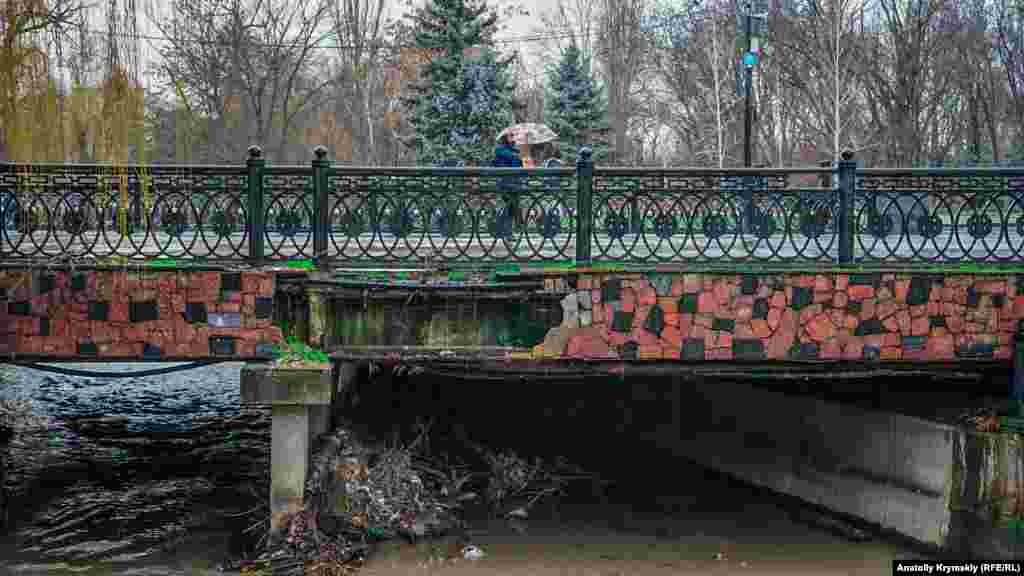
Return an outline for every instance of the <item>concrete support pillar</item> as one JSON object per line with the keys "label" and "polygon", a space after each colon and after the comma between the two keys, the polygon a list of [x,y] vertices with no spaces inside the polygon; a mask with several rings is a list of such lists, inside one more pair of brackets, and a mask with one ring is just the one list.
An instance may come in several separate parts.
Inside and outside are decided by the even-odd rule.
{"label": "concrete support pillar", "polygon": [[282,536],[288,517],[302,509],[305,481],[310,459],[310,435],[308,407],[300,405],[274,405],[272,409],[271,470],[270,509],[271,514],[270,541],[273,545]]}
{"label": "concrete support pillar", "polygon": [[318,348],[322,347],[323,337],[326,333],[326,327],[327,311],[326,300],[321,292],[311,290],[307,292],[309,311],[309,345]]}
{"label": "concrete support pillar", "polygon": [[288,368],[261,364],[248,364],[241,371],[241,403],[272,404],[271,444],[270,531],[267,538],[272,544],[278,542],[283,535],[289,516],[302,509],[305,484],[309,467],[313,439],[327,430],[330,424],[331,408],[334,383],[331,369]]}

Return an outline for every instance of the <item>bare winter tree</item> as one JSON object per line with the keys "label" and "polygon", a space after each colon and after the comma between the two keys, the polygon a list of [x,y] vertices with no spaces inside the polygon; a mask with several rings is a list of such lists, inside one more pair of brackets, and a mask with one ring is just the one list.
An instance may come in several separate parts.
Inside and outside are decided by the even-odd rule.
{"label": "bare winter tree", "polygon": [[949,30],[939,25],[940,16],[947,7],[947,0],[877,0],[876,9],[868,12],[864,36],[858,46],[855,71],[860,77],[866,100],[864,108],[875,133],[883,144],[878,160],[890,166],[910,166],[920,164],[925,158],[927,124],[935,119],[929,114],[940,107],[950,84],[957,71],[944,69],[935,65],[936,55],[942,54],[954,39]]}
{"label": "bare winter tree", "polygon": [[329,22],[330,4],[325,0],[173,0],[170,18],[154,18],[160,25],[169,45],[161,53],[161,75],[166,87],[186,101],[184,107],[201,116],[210,126],[207,135],[211,160],[237,162],[249,144],[258,142],[275,161],[306,160],[309,152],[302,146],[288,146],[289,141],[295,141],[296,121],[304,111],[319,105],[326,96],[331,79],[328,74],[318,74],[317,46],[329,32],[324,26]]}
{"label": "bare winter tree", "polygon": [[537,55],[544,64],[551,65],[556,63],[561,52],[573,41],[580,50],[581,54],[588,62],[592,62],[594,51],[594,39],[602,0],[557,0],[556,4],[539,15],[540,25],[534,30],[540,34],[537,44]]}
{"label": "bare winter tree", "polygon": [[614,141],[610,164],[624,163],[630,159],[629,121],[633,111],[633,101],[635,85],[643,70],[649,46],[648,38],[642,31],[641,24],[647,8],[645,0],[602,0],[602,10],[598,23],[599,37],[595,54],[602,67],[602,78],[608,94],[608,105],[609,123]]}
{"label": "bare winter tree", "polygon": [[1024,159],[1024,4],[1019,0],[995,0],[994,9],[995,46],[999,61],[1003,68],[1008,96],[1007,113],[1013,127],[1011,134],[1013,154],[1016,158]]}
{"label": "bare winter tree", "polygon": [[733,72],[735,59],[731,39],[735,37],[734,19],[724,4],[709,2],[697,13],[671,23],[672,44],[658,51],[657,63],[660,79],[673,96],[675,113],[666,116],[683,146],[687,163],[695,164],[724,166],[737,142],[735,127],[735,111],[738,100]]}
{"label": "bare winter tree", "polygon": [[544,74],[531,71],[523,60],[518,60],[513,66],[513,78],[516,86],[513,99],[515,122],[543,122],[544,110]]}
{"label": "bare winter tree", "polygon": [[335,103],[336,117],[340,117],[350,145],[348,152],[334,150],[340,159],[346,159],[358,164],[371,165],[382,163],[385,159],[380,156],[380,141],[386,131],[380,122],[389,105],[383,93],[384,75],[383,63],[385,46],[382,36],[385,24],[385,0],[334,0],[332,8],[332,25],[338,45],[336,74],[338,78]]}
{"label": "bare winter tree", "polygon": [[958,71],[949,81],[945,97],[935,104],[934,121],[929,123],[928,159],[943,159],[949,156],[964,156],[977,161],[1000,160],[1000,149],[994,105],[1001,100],[1002,84],[995,65],[996,58],[993,37],[989,33],[989,16],[985,0],[969,0],[948,7],[939,24],[955,40],[949,44],[954,48],[937,56],[935,65],[941,69],[952,69]]}
{"label": "bare winter tree", "polygon": [[871,144],[866,142],[855,143],[855,128],[861,117],[858,99],[859,92],[851,72],[856,54],[861,13],[866,6],[865,0],[811,0],[803,5],[803,10],[785,13],[772,20],[772,61],[778,75],[778,89],[785,87],[788,98],[784,99],[803,139],[814,142],[834,160],[838,161],[840,153],[845,148],[860,148]]}

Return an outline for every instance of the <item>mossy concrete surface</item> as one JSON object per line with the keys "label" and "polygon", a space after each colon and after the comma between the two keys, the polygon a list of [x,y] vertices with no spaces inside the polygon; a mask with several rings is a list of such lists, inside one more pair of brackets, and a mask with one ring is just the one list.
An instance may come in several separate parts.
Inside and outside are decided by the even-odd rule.
{"label": "mossy concrete surface", "polygon": [[510,346],[528,348],[542,342],[550,326],[561,323],[562,307],[556,302],[545,301],[473,302],[443,303],[411,305],[369,301],[364,307],[363,303],[332,299],[325,308],[328,318],[325,342],[329,348],[375,346],[412,346],[435,347],[468,346]]}
{"label": "mossy concrete surface", "polygon": [[330,368],[283,367],[267,364],[248,364],[241,370],[241,389],[242,403],[248,403],[282,405],[330,405],[332,400],[332,381]]}

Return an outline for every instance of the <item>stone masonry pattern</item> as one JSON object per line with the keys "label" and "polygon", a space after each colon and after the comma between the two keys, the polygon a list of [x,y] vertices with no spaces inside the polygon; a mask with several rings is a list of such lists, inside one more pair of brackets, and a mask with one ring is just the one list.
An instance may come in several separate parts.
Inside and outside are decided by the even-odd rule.
{"label": "stone masonry pattern", "polygon": [[668,360],[789,360],[924,361],[940,361],[967,358],[1010,359],[1018,321],[1024,319],[1024,293],[1015,276],[947,275],[902,273],[826,274],[610,274],[578,276],[575,290],[562,300],[563,324],[549,331],[544,341],[534,349],[534,355],[548,358]]}
{"label": "stone masonry pattern", "polygon": [[118,358],[187,358],[230,357],[243,358],[269,356],[282,338],[281,329],[272,325],[274,302],[274,275],[267,272],[87,270],[76,271],[0,270],[0,296],[6,296],[6,302],[0,302],[0,353],[33,356],[92,356]]}

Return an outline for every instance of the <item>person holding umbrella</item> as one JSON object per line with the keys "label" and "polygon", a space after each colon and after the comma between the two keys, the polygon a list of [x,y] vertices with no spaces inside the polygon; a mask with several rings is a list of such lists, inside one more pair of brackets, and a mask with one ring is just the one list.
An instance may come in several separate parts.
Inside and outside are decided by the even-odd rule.
{"label": "person holding umbrella", "polygon": [[[510,126],[501,131],[498,136],[499,145],[496,149],[495,166],[532,168],[536,165],[531,156],[531,145],[540,145],[549,144],[557,140],[557,134],[550,128],[543,124],[531,123],[522,123]],[[502,179],[502,188],[510,208],[510,214],[514,215],[515,221],[518,225],[522,225],[523,215],[518,204],[519,194],[526,188],[526,177],[507,177]]]}
{"label": "person holding umbrella", "polygon": [[[518,198],[522,182],[515,176],[501,176],[498,185],[499,192],[502,196],[506,207],[504,213],[500,216],[498,229],[503,232],[502,236],[510,235],[511,230],[511,224],[521,225],[521,216],[518,204]],[[495,151],[494,167],[517,168],[522,168],[524,164],[515,145],[512,134],[504,132],[498,138],[498,144]]]}

